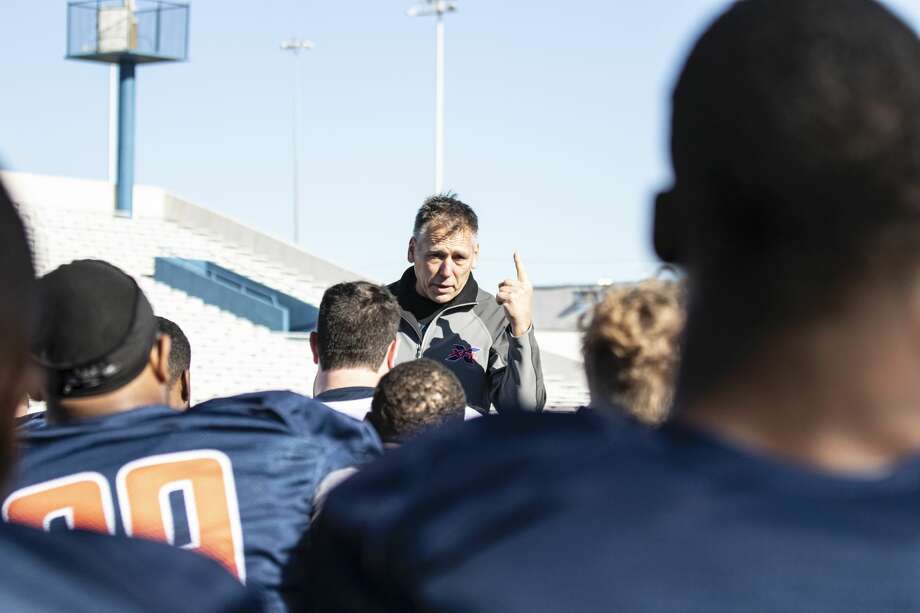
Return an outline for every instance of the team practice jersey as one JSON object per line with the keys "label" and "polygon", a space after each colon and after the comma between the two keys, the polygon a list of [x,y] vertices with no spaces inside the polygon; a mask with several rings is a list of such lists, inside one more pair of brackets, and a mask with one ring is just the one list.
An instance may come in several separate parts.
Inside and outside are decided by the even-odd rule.
{"label": "team practice jersey", "polygon": [[711,613],[792,612],[827,613],[920,611],[920,459],[906,462],[887,474],[864,478],[833,477],[755,455],[678,424],[654,431],[626,424],[612,425],[593,415],[522,415],[476,420],[408,444],[360,472],[331,493],[312,530],[311,579],[316,587],[314,609],[322,612],[582,613],[603,611]]}
{"label": "team practice jersey", "polygon": [[265,392],[209,401],[182,413],[163,406],[149,406],[76,423],[48,425],[41,421],[30,422],[19,430],[23,448],[12,491],[6,496],[2,509],[4,519],[51,529],[77,528],[156,539],[213,556],[241,581],[263,587],[271,609],[297,608],[302,595],[303,556],[316,487],[332,471],[366,462],[382,453],[379,441],[371,426],[338,414],[316,401],[288,392]]}
{"label": "team practice jersey", "polygon": [[246,590],[215,562],[162,544],[77,531],[68,534],[50,535],[28,527],[0,524],[0,611],[20,613],[48,613],[65,611],[73,613],[241,613],[262,610],[258,594]]}

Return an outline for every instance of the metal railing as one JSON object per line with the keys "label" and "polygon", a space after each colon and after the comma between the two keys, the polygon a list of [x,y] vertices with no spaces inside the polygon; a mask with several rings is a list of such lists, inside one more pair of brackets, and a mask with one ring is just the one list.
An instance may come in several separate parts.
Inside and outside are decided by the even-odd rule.
{"label": "metal railing", "polygon": [[182,61],[188,57],[189,10],[188,4],[159,0],[80,0],[68,2],[67,35],[67,56],[71,58],[111,62],[122,56],[131,56],[138,62],[169,61]]}

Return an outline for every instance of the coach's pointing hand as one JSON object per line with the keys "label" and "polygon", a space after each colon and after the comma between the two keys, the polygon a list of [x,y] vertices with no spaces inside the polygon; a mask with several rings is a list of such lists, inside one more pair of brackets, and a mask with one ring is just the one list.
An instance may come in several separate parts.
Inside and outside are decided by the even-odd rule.
{"label": "coach's pointing hand", "polygon": [[510,323],[512,334],[519,337],[528,331],[532,323],[532,307],[533,289],[518,253],[513,254],[517,275],[517,280],[506,279],[500,283],[496,297],[497,303],[502,306]]}

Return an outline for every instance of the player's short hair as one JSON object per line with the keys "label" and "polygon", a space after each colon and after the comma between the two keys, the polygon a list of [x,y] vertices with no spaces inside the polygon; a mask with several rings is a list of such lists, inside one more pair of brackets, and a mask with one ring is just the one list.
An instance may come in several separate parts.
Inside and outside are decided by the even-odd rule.
{"label": "player's short hair", "polygon": [[28,368],[35,297],[35,277],[31,254],[24,226],[5,187],[0,182],[0,277],[0,360],[0,479],[5,478],[12,462],[15,409],[26,393],[26,373]]}
{"label": "player's short hair", "polygon": [[171,347],[168,359],[169,375],[169,384],[173,385],[177,382],[184,372],[190,369],[191,359],[191,349],[188,339],[180,327],[174,322],[161,316],[157,316],[158,332],[169,336],[171,340]]}
{"label": "player's short hair", "polygon": [[678,282],[651,279],[635,284],[611,289],[581,323],[583,333],[582,346],[585,368],[593,405],[613,406],[627,411],[645,423],[659,423],[666,417],[674,394],[675,379],[679,362],[679,341],[685,319],[682,288]]}
{"label": "player's short hair", "polygon": [[910,286],[920,257],[920,112],[920,42],[914,32],[888,10],[873,0],[747,0],[735,3],[713,23],[694,46],[679,77],[672,98],[671,152],[676,182],[656,206],[655,246],[660,255],[687,264],[692,282],[684,354],[679,383],[682,404],[690,404],[735,375],[782,334],[834,316],[860,295]]}
{"label": "player's short hair", "polygon": [[321,301],[317,323],[317,347],[320,366],[325,370],[349,368],[362,368],[377,370],[385,358],[388,346],[396,339],[400,318],[400,308],[395,298],[386,287],[366,282],[344,282],[332,286],[326,290]]}
{"label": "player's short hair", "polygon": [[738,285],[750,290],[742,299],[757,302],[759,320],[785,325],[821,318],[867,282],[901,282],[920,259],[916,244],[920,222],[920,46],[916,33],[888,10],[873,0],[747,0],[735,3],[710,26],[691,51],[673,93],[671,148],[676,180],[672,202],[667,203],[677,214],[683,252],[692,260],[695,284],[717,301],[737,294]]}
{"label": "player's short hair", "polygon": [[413,235],[417,240],[423,232],[434,231],[443,236],[450,236],[459,232],[467,231],[476,236],[478,232],[478,217],[471,207],[460,200],[452,193],[430,196],[422,205],[416,215],[413,231]]}
{"label": "player's short hair", "polygon": [[375,428],[383,441],[387,443],[402,443],[428,429],[449,422],[459,422],[463,420],[466,403],[463,389],[457,377],[448,369],[439,363],[426,358],[399,364],[381,378],[374,395],[368,419]]}

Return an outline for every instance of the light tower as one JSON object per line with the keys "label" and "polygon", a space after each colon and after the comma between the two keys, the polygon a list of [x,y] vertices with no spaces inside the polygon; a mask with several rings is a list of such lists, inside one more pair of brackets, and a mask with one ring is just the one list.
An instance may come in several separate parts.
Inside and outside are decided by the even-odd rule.
{"label": "light tower", "polygon": [[299,128],[301,76],[300,59],[300,52],[314,48],[314,42],[293,37],[281,42],[281,49],[292,52],[294,56],[294,75],[292,105],[292,135],[293,157],[293,242],[299,245],[299,211],[300,207],[299,196]]}
{"label": "light tower", "polygon": [[135,68],[137,64],[146,63],[180,61],[187,60],[189,8],[187,4],[160,0],[81,0],[68,2],[68,26],[67,58],[115,64],[118,68],[117,164],[115,194],[116,214],[131,217],[133,207],[135,112]]}
{"label": "light tower", "polygon": [[442,193],[444,180],[444,18],[444,14],[458,10],[456,2],[449,0],[427,0],[427,3],[410,8],[407,13],[410,17],[425,16],[436,16],[436,94],[435,131],[435,193]]}

